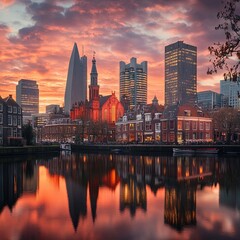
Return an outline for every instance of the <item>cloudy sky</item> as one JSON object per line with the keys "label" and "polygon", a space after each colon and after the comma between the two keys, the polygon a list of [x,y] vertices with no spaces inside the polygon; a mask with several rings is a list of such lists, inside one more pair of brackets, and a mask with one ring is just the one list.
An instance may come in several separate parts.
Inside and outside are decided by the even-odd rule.
{"label": "cloudy sky", "polygon": [[148,61],[148,103],[156,94],[160,103],[164,103],[164,47],[179,40],[198,47],[198,91],[209,89],[219,91],[219,81],[222,77],[222,73],[212,76],[206,75],[207,69],[210,65],[207,47],[214,42],[223,40],[223,33],[214,29],[219,24],[215,14],[222,8],[221,0],[81,0],[0,0],[0,96],[5,97],[11,94],[15,97],[17,81],[23,78],[37,80],[39,85],[40,93],[40,111],[44,113],[46,104],[58,104],[63,105],[68,65],[74,42],[78,44],[80,56],[84,45],[84,53],[88,58],[88,77],[90,72],[92,53],[96,52],[97,65],[99,76],[100,94],[109,94],[114,90],[119,97],[119,61],[129,62],[131,57],[136,57],[139,63],[143,61]]}

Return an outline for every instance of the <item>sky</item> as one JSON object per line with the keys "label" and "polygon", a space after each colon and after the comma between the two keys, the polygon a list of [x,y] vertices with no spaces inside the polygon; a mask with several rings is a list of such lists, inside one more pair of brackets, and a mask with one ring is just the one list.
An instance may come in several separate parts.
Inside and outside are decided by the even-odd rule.
{"label": "sky", "polygon": [[215,42],[224,41],[224,33],[214,29],[219,23],[217,13],[223,6],[220,0],[107,0],[0,0],[0,96],[6,97],[11,93],[16,98],[16,85],[20,79],[32,79],[38,82],[40,93],[40,112],[45,112],[45,106],[51,104],[59,104],[63,106],[69,60],[74,43],[76,41],[81,56],[85,54],[88,58],[88,85],[90,77],[91,63],[94,50],[96,52],[97,68],[101,95],[110,95],[114,90],[119,98],[119,61],[129,63],[131,57],[136,57],[138,62],[148,61],[148,104],[156,94],[160,104],[164,104],[164,49],[166,45],[179,41],[183,41],[188,44],[196,46],[198,50],[197,77],[197,91],[210,90],[219,92],[219,80],[223,79],[222,73],[207,76],[207,70],[211,65],[208,47]]}

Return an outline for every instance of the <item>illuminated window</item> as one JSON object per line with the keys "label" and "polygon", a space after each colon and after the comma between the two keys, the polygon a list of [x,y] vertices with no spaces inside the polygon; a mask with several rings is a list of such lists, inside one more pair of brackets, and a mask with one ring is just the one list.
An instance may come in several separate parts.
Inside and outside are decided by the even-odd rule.
{"label": "illuminated window", "polygon": [[182,120],[178,120],[178,130],[182,130]]}
{"label": "illuminated window", "polygon": [[130,124],[129,125],[129,130],[134,130],[134,124],[132,123]]}
{"label": "illuminated window", "polygon": [[112,122],[116,122],[116,106],[114,106],[116,105],[112,106],[111,111]]}

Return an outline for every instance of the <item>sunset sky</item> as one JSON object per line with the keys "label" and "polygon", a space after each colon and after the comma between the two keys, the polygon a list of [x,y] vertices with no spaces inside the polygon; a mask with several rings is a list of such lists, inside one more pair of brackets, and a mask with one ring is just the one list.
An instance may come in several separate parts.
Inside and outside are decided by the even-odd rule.
{"label": "sunset sky", "polygon": [[15,99],[17,83],[21,78],[37,80],[40,91],[40,112],[45,112],[45,106],[49,104],[59,104],[63,106],[68,66],[70,57],[74,42],[78,44],[80,55],[82,55],[82,46],[84,46],[84,53],[88,58],[88,85],[93,51],[96,52],[97,67],[101,94],[108,95],[114,90],[119,97],[119,61],[129,62],[131,57],[136,57],[138,62],[148,61],[148,103],[156,94],[160,103],[164,104],[164,47],[179,40],[198,47],[197,79],[198,83],[198,91],[209,90],[219,91],[219,80],[223,79],[222,74],[210,76],[205,73],[210,65],[208,47],[214,42],[225,40],[223,32],[214,30],[219,23],[216,16],[218,11],[222,8],[221,0],[119,0],[10,0],[0,0],[0,96],[5,97],[11,93]]}

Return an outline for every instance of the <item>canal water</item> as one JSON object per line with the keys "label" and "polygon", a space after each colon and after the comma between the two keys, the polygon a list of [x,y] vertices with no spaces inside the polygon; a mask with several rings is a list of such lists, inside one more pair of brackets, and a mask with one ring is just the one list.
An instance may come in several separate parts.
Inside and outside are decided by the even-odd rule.
{"label": "canal water", "polygon": [[136,239],[140,240],[153,239],[240,239],[240,156],[163,156],[159,155],[149,156],[109,154],[86,154],[76,153],[68,154],[63,152],[59,155],[54,156],[21,157],[1,159],[0,164],[0,239],[7,240],[48,239],[114,239]]}

